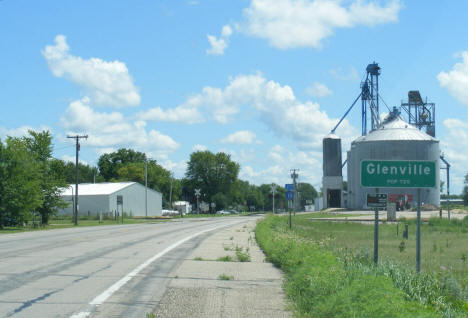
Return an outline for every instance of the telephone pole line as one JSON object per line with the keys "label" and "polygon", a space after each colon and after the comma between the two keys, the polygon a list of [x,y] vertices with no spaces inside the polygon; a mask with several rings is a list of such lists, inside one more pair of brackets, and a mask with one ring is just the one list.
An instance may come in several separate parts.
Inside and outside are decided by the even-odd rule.
{"label": "telephone pole line", "polygon": [[67,138],[77,139],[76,140],[76,179],[75,198],[74,221],[74,225],[78,225],[78,207],[79,209],[78,200],[78,192],[79,172],[78,164],[79,160],[79,156],[80,146],[79,139],[83,138],[87,139],[89,135],[82,135],[68,136],[67,134]]}
{"label": "telephone pole line", "polygon": [[298,193],[297,188],[297,184],[296,179],[300,176],[296,173],[300,170],[298,169],[291,169],[291,177],[293,180],[294,193],[293,198],[293,208],[294,214],[295,216],[297,205],[297,199]]}

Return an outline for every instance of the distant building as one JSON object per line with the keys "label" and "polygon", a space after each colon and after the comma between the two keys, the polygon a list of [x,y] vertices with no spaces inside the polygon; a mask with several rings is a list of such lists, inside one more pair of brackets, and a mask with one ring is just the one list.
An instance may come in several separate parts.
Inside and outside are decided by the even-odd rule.
{"label": "distant building", "polygon": [[[79,207],[78,209],[79,215],[96,215],[100,212],[107,214],[115,215],[115,213],[121,214],[123,212],[129,215],[136,216],[162,216],[162,193],[148,188],[147,191],[147,215],[146,213],[145,196],[146,190],[144,186],[136,182],[116,182],[112,183],[78,184],[78,201]],[[63,189],[62,198],[67,202],[71,203],[69,207],[61,210],[57,213],[73,215],[75,184]]]}
{"label": "distant building", "polygon": [[188,214],[192,212],[191,206],[189,202],[185,201],[177,201],[173,203],[173,205],[174,209],[183,214]]}

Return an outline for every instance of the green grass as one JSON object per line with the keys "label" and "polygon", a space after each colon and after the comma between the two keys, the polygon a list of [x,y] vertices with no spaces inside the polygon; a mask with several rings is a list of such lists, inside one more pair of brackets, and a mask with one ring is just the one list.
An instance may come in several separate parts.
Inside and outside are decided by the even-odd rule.
{"label": "green grass", "polygon": [[218,280],[234,280],[234,277],[223,273],[224,274],[220,274],[218,277]]}
{"label": "green grass", "polygon": [[[421,230],[422,235],[421,244],[421,267],[422,271],[442,274],[447,273],[451,275],[465,288],[468,283],[468,263],[462,261],[463,254],[468,254],[468,218],[463,221],[454,219],[450,221],[445,219],[431,218],[428,222],[422,225]],[[293,221],[294,231],[302,236],[315,240],[335,251],[342,249],[349,249],[354,250],[373,249],[373,225],[368,225],[357,223],[345,223],[309,221],[306,216],[299,216]],[[398,225],[398,236],[396,224],[381,224],[379,228],[379,256],[383,259],[390,259],[415,269],[416,229],[416,220],[409,220]],[[409,226],[409,240],[403,240],[402,233],[406,222]],[[404,250],[400,252],[402,240],[404,243]]]}
{"label": "green grass", "polygon": [[[423,226],[422,274],[417,274],[414,270],[414,225],[410,223],[410,240],[404,240],[405,248],[400,252],[402,226],[396,236],[396,225],[381,225],[380,230],[380,251],[381,261],[378,266],[374,266],[370,251],[373,245],[373,226],[351,223],[321,222],[308,220],[312,215],[299,215],[293,219],[293,231],[289,230],[287,217],[269,216],[258,224],[256,230],[256,238],[268,259],[286,273],[285,290],[298,316],[332,317],[465,317],[468,313],[468,304],[463,299],[468,297],[466,282],[466,264],[459,268],[458,264],[464,263],[460,251],[466,248],[467,237],[463,230],[463,226],[433,222]],[[448,244],[449,248],[444,247],[442,254],[438,257],[426,254],[433,249],[431,242],[435,239],[439,243]],[[440,269],[441,260],[448,266],[444,271]],[[442,253],[437,249],[435,253]]]}
{"label": "green grass", "polygon": [[233,256],[227,255],[226,256],[220,257],[216,259],[216,261],[225,262],[232,262],[234,261],[232,257]]}
{"label": "green grass", "polygon": [[243,247],[240,247],[236,246],[235,251],[237,260],[240,262],[250,262],[251,260],[251,258],[249,252],[249,248],[246,248],[246,250],[244,253]]}

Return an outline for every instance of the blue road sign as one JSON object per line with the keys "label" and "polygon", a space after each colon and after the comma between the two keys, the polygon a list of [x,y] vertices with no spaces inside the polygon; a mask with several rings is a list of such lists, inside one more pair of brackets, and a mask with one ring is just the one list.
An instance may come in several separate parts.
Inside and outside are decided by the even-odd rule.
{"label": "blue road sign", "polygon": [[286,191],[293,191],[294,189],[294,185],[292,184],[285,184],[285,187]]}
{"label": "blue road sign", "polygon": [[288,191],[284,194],[286,195],[286,199],[289,200],[293,200],[294,196],[294,192],[292,191]]}

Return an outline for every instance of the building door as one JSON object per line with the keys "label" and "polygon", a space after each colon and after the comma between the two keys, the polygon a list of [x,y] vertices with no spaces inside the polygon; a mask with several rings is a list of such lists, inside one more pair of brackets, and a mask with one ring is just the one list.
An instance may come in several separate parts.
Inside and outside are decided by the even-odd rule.
{"label": "building door", "polygon": [[341,207],[341,190],[338,189],[334,190],[330,189],[328,190],[327,201],[328,202],[327,207],[333,208],[332,207],[338,208]]}

